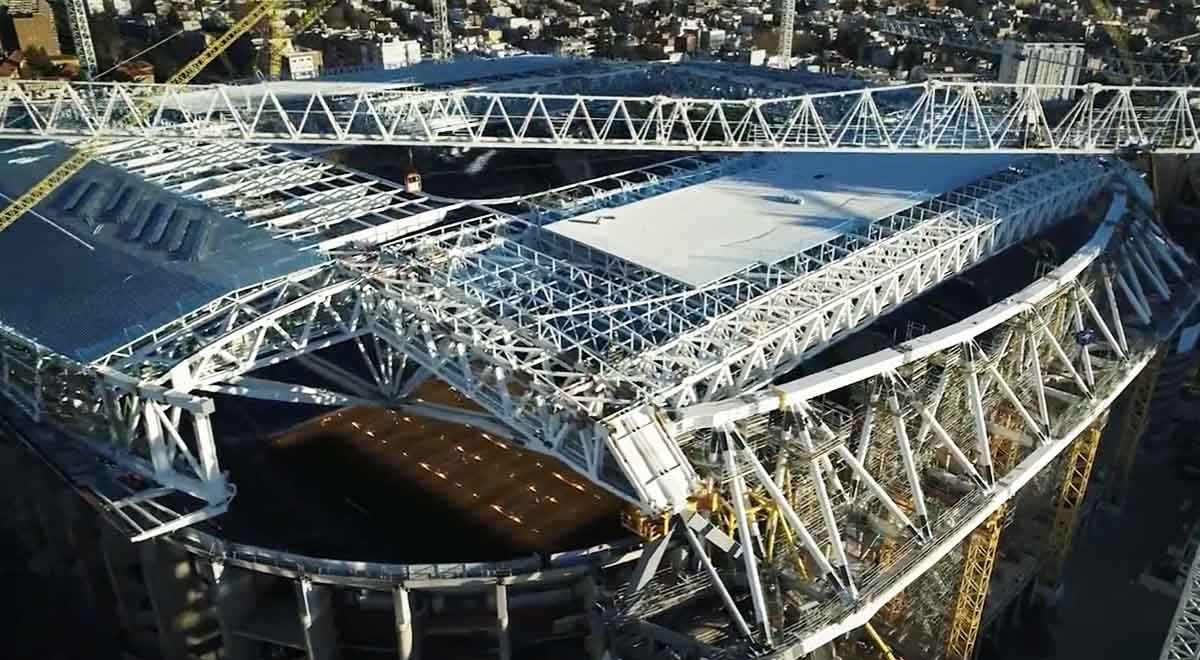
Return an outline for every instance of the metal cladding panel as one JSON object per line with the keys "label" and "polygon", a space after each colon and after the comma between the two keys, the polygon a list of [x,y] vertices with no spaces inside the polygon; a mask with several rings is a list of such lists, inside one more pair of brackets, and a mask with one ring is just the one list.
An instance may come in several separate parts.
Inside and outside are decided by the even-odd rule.
{"label": "metal cladding panel", "polygon": [[[293,272],[323,261],[324,257],[271,237],[267,232],[203,209],[195,215],[214,224],[207,257],[198,261],[180,258],[165,244],[149,246],[137,241],[150,231],[148,225],[134,237],[128,231],[131,221],[104,210],[88,220],[62,211],[64,198],[73,188],[55,194],[0,234],[0,276],[6,284],[0,288],[0,323],[57,352],[82,361],[93,360],[233,290]],[[181,198],[95,162],[78,175],[78,186],[106,192],[109,197],[96,207],[106,209],[119,204],[121,198],[139,197],[145,205],[138,212],[151,219],[157,204],[175,205]],[[13,198],[45,174],[63,153],[56,145],[43,151],[51,157],[25,163],[26,151],[17,152],[20,156],[0,150],[0,192]],[[127,185],[136,189],[123,195]]]}
{"label": "metal cladding panel", "polygon": [[611,437],[614,449],[622,463],[628,467],[627,475],[638,490],[642,491],[651,507],[656,510],[668,510],[675,512],[682,510],[693,490],[695,474],[674,443],[673,439],[650,408],[632,410],[612,422]]}
{"label": "metal cladding panel", "polygon": [[598,210],[551,224],[549,230],[696,287],[708,284],[754,264],[777,262],[871,222],[983,177],[1014,162],[1011,156],[982,155],[957,157],[952,168],[936,156],[888,155],[863,157],[857,154],[803,154],[763,156],[753,165],[711,181],[662,194],[616,208]]}

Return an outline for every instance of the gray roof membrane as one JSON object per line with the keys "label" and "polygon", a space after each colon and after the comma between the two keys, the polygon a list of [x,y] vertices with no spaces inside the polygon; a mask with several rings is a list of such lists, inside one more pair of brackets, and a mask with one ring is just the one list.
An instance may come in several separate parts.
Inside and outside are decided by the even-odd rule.
{"label": "gray roof membrane", "polygon": [[[104,164],[93,162],[0,235],[0,323],[66,356],[89,362],[231,291],[306,268],[326,259],[318,253],[299,251],[298,246],[273,238],[267,231],[221,215],[211,209]],[[15,143],[0,142],[0,193],[14,199],[47,174],[67,154],[63,147],[51,144],[38,149],[5,150]]]}

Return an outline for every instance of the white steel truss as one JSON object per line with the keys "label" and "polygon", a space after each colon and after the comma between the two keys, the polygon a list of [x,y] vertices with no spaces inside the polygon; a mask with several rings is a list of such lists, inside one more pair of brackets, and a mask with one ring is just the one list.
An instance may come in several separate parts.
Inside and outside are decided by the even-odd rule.
{"label": "white steel truss", "polygon": [[1194,552],[1167,638],[1162,649],[1160,660],[1197,660],[1200,656],[1200,552]]}
{"label": "white steel truss", "polygon": [[453,57],[453,43],[448,18],[447,0],[433,0],[432,4],[433,16],[433,49],[432,54],[434,59],[445,60]]}
{"label": "white steel truss", "polygon": [[[220,470],[210,417],[214,410],[212,400],[144,381],[102,366],[81,364],[57,354],[0,326],[0,392],[36,421],[46,423],[71,437],[93,454],[93,462],[101,460],[118,467],[122,477],[94,484],[93,493],[136,541],[156,536],[223,513],[236,491]],[[178,495],[188,496],[182,504]]]}
{"label": "white steel truss", "polygon": [[[131,138],[160,141],[233,141],[359,145],[376,144],[513,148],[750,151],[830,151],[1063,153],[1096,154],[1125,149],[1144,149],[1167,153],[1191,153],[1200,149],[1196,117],[1198,88],[1088,85],[1069,87],[988,83],[930,82],[773,98],[705,98],[475,92],[471,90],[415,91],[386,85],[342,84],[227,86],[180,86],[9,80],[0,91],[0,136],[32,138]],[[1054,98],[1071,98],[1074,104],[1065,113],[1043,104],[1052,91]]]}
{"label": "white steel truss", "polygon": [[[1134,217],[1123,222],[1125,196],[1117,193],[1106,219],[1087,242],[1060,266],[1011,297],[941,330],[777,387],[766,393],[688,408],[671,430],[691,459],[705,463],[723,446],[740,448],[735,459],[724,458],[725,496],[739,498],[756,491],[755,502],[772,501],[789,528],[804,568],[792,568],[775,541],[774,560],[761,543],[742,544],[745,552],[757,553],[756,562],[741,560],[732,575],[716,577],[744,606],[726,630],[731,639],[745,636],[787,658],[810,652],[869,621],[884,604],[953,551],[969,533],[1051,463],[1079,433],[1097,420],[1147,363],[1160,340],[1173,333],[1195,306],[1198,293],[1188,280],[1198,265],[1175,250],[1150,222]],[[1142,270],[1126,265],[1138,254],[1151,255],[1158,268],[1170,272],[1167,291],[1150,293],[1151,324],[1142,323],[1135,292],[1109,303],[1115,273],[1130,270],[1146,285],[1155,266]],[[1010,472],[996,473],[989,459],[992,443],[1010,443],[1018,457]],[[770,629],[738,633],[737,618],[760,620],[764,609]],[[785,598],[763,603],[755,596],[756,586],[785,593]],[[895,548],[894,558],[882,563],[875,549],[888,538]],[[738,527],[762,524],[738,511]],[[742,483],[747,468],[756,479]]]}
{"label": "white steel truss", "polygon": [[[1108,180],[1108,172],[1088,160],[1056,163],[1047,159],[1009,169],[776,263],[755,265],[708,286],[694,288],[542,229],[537,221],[500,213],[406,238],[384,247],[381,271],[368,276],[381,300],[366,303],[381,333],[424,367],[468,394],[508,425],[593,478],[602,472],[610,451],[630,484],[614,477],[609,484],[650,510],[680,510],[696,480],[648,402],[668,410],[756,389],[844,335],[951,276],[1078,211]],[[556,217],[538,203],[536,217]],[[686,175],[701,176],[707,165]]]}
{"label": "white steel truss", "polygon": [[90,31],[87,8],[85,0],[66,0],[65,5],[67,12],[67,21],[71,32],[72,40],[82,73],[89,79],[96,75],[98,68],[94,45]]}
{"label": "white steel truss", "polygon": [[[706,287],[695,288],[542,229],[542,223],[598,206],[622,203],[753,165],[753,161],[689,157],[515,200],[522,217],[483,207],[476,218],[412,235],[369,250],[342,248],[343,259],[235,291],[111,353],[100,362],[132,376],[183,391],[246,387],[235,380],[258,368],[369,335],[474,399],[533,449],[557,456],[589,478],[649,511],[680,510],[697,485],[696,474],[666,430],[661,412],[757,389],[805,359],[900,304],[1077,211],[1109,180],[1110,173],[1090,160],[1030,160],[778,261],[754,265]],[[387,398],[395,377],[368,392],[349,389],[353,396]],[[145,161],[125,161],[127,167],[148,167]]]}
{"label": "white steel truss", "polygon": [[422,194],[405,192],[400,185],[347,167],[267,145],[215,143],[192,144],[133,141],[117,141],[98,147],[97,158],[136,176],[142,181],[174,192],[186,199],[206,204],[225,215],[266,230],[278,238],[302,243],[305,249],[329,251],[346,244],[381,242],[444,221],[446,214],[464,206],[460,203],[442,203]]}
{"label": "white steel truss", "polygon": [[[543,230],[545,222],[579,210],[626,200],[745,166],[748,161],[692,157],[511,202],[522,216],[490,208],[468,220],[367,248],[344,245],[337,260],[236,291],[88,365],[74,364],[7,330],[0,332],[0,392],[33,416],[83,441],[84,445],[154,485],[109,501],[142,538],[221,512],[234,492],[217,465],[211,424],[212,402],[192,391],[245,392],[274,400],[353,402],[360,391],[402,407],[414,378],[439,377],[485,409],[491,417],[451,409],[425,412],[504,433],[529,450],[550,454],[647,513],[683,513],[684,539],[702,556],[720,537],[734,562],[711,562],[678,585],[645,584],[663,597],[624,612],[654,611],[714,589],[729,615],[728,642],[806,653],[856,627],[956,546],[974,527],[1010,498],[1106,409],[1195,302],[1197,265],[1150,221],[1125,210],[1126,193],[1115,190],[1108,215],[1074,256],[1018,294],[942,330],[790,383],[767,386],[806,356],[952,275],[1080,210],[1120,172],[1127,186],[1138,185],[1115,162],[1106,168],[1091,160],[1030,160],[778,263],[756,265],[712,286],[694,288]],[[246,373],[342,342],[356,342],[369,366],[370,381],[346,379],[349,396],[315,388],[297,389]],[[729,534],[692,507],[706,490],[731,505]],[[157,509],[167,492],[186,494],[204,504],[198,511],[170,516]],[[1012,471],[998,474],[989,451],[996,442],[1012,442],[1021,458]],[[776,556],[763,540],[769,526],[788,530]],[[872,554],[888,538],[896,559],[883,566]],[[683,339],[709,348],[662,357]]]}

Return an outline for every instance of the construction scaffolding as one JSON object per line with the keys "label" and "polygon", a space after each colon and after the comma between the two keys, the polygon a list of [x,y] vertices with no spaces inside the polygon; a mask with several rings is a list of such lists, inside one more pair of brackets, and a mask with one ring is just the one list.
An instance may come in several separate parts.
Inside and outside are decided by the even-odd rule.
{"label": "construction scaffolding", "polygon": [[[868,628],[876,647],[970,660],[979,638],[999,543],[1021,495],[1043,488],[1063,465],[1052,540],[1055,577],[1070,546],[1107,410],[1151,359],[1161,340],[1191,309],[1198,264],[1146,214],[1128,203],[1141,181],[1119,161],[1049,157],[1021,159],[768,260],[756,259],[699,284],[551,227],[553,222],[756,167],[757,159],[684,158],[531,196],[484,202],[430,198],[290,153],[244,143],[260,140],[527,146],[795,151],[848,149],[1097,152],[1144,138],[1165,137],[1164,148],[1194,149],[1190,90],[1088,88],[1063,123],[1050,127],[1035,88],[924,85],[766,100],[553,95],[358,87],[350,98],[338,83],[275,95],[272,82],[240,88],[35,85],[8,83],[0,106],[12,135],[53,134],[67,124],[90,139],[62,171],[34,190],[38,200],[97,153],[112,167],[221,207],[230,223],[244,223],[306,257],[285,273],[231,283],[171,320],[121,336],[89,358],[68,358],[15,330],[0,326],[0,392],[35,420],[136,478],[135,492],[95,494],[133,540],[148,540],[224,513],[235,488],[217,460],[213,394],[321,405],[356,403],[422,412],[494,434],[536,458],[555,462],[559,482],[599,488],[623,505],[625,527],[637,533],[620,564],[588,564],[626,582],[589,602],[588,621],[603,620],[617,638],[738,657],[768,652],[809,655],[877,619],[890,641]],[[1043,268],[1031,267],[1000,301],[953,312],[943,325],[797,377],[799,366],[975,266],[1063,228],[1069,219],[1078,241]],[[425,378],[435,378],[472,404],[468,411],[408,398]],[[270,380],[260,369],[294,360],[322,376],[321,386]],[[358,349],[371,378],[356,376],[312,353],[339,345]],[[491,572],[502,659],[508,656],[507,573]],[[1155,382],[1149,380],[1127,418],[1131,463]],[[299,575],[299,598],[305,608],[328,609],[329,587]],[[445,2],[435,2],[435,52],[451,55]],[[258,5],[236,29],[247,29],[273,10]]]}
{"label": "construction scaffolding", "polygon": [[1095,424],[1079,436],[1064,458],[1064,471],[1055,504],[1053,521],[1050,528],[1039,578],[1043,586],[1053,589],[1059,585],[1065,565],[1070,556],[1075,535],[1079,527],[1084,502],[1097,451],[1106,420]]}
{"label": "construction scaffolding", "polygon": [[1128,489],[1140,444],[1148,424],[1150,407],[1154,394],[1159,374],[1164,358],[1165,347],[1155,354],[1154,358],[1138,377],[1125,395],[1119,437],[1119,447],[1111,495],[1112,499],[1119,504],[1124,502]]}
{"label": "construction scaffolding", "polygon": [[[949,612],[949,621],[947,628],[945,659],[950,660],[972,660],[980,632],[980,625],[987,600],[988,590],[1002,533],[1010,507],[1004,506],[987,518],[984,523],[970,535],[964,545],[962,571],[956,596]],[[994,469],[1000,474],[1007,473],[1014,465],[1018,455],[1012,441],[997,438],[993,446],[992,460]],[[1008,420],[1017,421],[1010,416],[1005,416]]]}

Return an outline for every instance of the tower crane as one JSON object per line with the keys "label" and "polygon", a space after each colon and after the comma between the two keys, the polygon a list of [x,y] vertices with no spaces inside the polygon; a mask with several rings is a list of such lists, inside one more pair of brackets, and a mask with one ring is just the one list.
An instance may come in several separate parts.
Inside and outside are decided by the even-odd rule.
{"label": "tower crane", "polygon": [[790,59],[792,54],[795,18],[795,0],[783,0],[778,49],[779,68],[790,69]]}
{"label": "tower crane", "polygon": [[445,60],[452,58],[452,44],[448,21],[448,15],[447,0],[432,0],[432,5],[434,24],[433,47],[433,55],[435,59]]}
{"label": "tower crane", "polygon": [[291,36],[297,35],[307,29],[336,4],[340,0],[318,0],[318,2],[307,9],[296,24],[289,30],[285,29],[283,22],[279,19],[278,4],[271,15],[271,36],[268,40],[269,48],[269,56],[268,75],[271,80],[276,80],[281,77],[282,69],[282,60],[286,46]]}
{"label": "tower crane", "polygon": [[77,57],[79,58],[81,72],[85,79],[91,80],[95,75],[98,67],[86,9],[85,0],[65,0],[68,22]]}
{"label": "tower crane", "polygon": [[[7,208],[0,212],[0,231],[2,231],[47,197],[90,162],[103,142],[96,139],[90,139],[76,146],[75,153],[17,199],[13,200]],[[203,51],[186,64],[167,81],[166,85],[180,85],[188,83],[233,43],[271,13],[278,0],[262,0]],[[84,0],[69,0],[77,6]],[[86,16],[82,22],[86,26]],[[90,35],[87,40],[90,45]]]}

